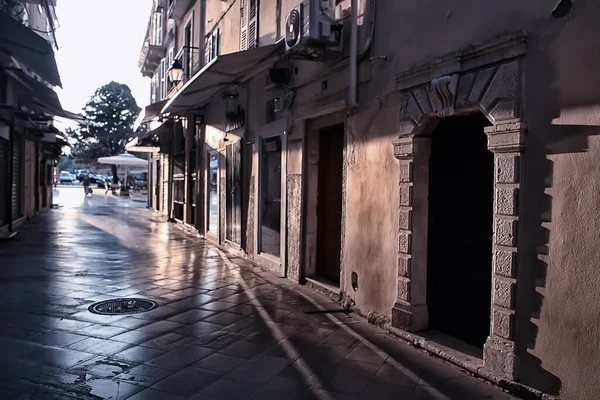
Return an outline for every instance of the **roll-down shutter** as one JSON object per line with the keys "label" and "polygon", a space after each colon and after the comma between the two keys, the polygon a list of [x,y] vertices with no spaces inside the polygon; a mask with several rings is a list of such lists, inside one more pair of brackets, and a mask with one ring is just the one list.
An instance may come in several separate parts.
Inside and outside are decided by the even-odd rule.
{"label": "roll-down shutter", "polygon": [[20,136],[15,134],[13,142],[13,156],[12,163],[13,161],[12,180],[12,197],[11,199],[12,203],[11,207],[12,213],[12,219],[15,220],[21,217],[22,181],[22,163],[23,159],[22,154],[22,141]]}
{"label": "roll-down shutter", "polygon": [[9,170],[8,157],[8,141],[4,139],[0,138],[0,227],[5,225],[9,222],[7,216],[7,207],[6,200],[8,181],[7,171]]}

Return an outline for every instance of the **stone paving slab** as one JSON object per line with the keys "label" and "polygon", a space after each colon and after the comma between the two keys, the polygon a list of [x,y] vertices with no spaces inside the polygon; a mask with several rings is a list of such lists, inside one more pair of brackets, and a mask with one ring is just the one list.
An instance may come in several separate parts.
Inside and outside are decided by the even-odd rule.
{"label": "stone paving slab", "polygon": [[[0,244],[0,399],[193,399],[197,400],[244,399],[411,399],[513,399],[501,390],[404,344],[352,314],[305,314],[319,304],[328,309],[338,307],[323,297],[234,257],[230,258],[208,242],[190,236],[128,199],[94,194],[85,200],[77,188],[61,188],[55,195],[62,208],[50,210],[20,228],[16,240]],[[93,303],[126,296],[156,300],[160,307],[147,313],[122,316],[104,316],[90,313],[87,308]]]}

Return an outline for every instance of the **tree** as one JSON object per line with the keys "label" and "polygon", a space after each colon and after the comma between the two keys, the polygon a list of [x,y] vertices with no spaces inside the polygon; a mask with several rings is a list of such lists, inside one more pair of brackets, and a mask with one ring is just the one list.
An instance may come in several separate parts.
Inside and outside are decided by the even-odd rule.
{"label": "tree", "polygon": [[[76,142],[71,153],[78,164],[96,164],[98,157],[113,156],[125,152],[125,145],[135,136],[132,129],[135,120],[140,111],[128,85],[118,83],[114,81],[97,89],[83,110],[86,120],[80,124],[78,129],[67,132]],[[118,183],[117,166],[112,166],[113,181]]]}
{"label": "tree", "polygon": [[22,0],[0,0],[0,10],[6,13],[14,19],[19,20],[17,21],[23,22],[23,18],[26,12],[24,4]]}

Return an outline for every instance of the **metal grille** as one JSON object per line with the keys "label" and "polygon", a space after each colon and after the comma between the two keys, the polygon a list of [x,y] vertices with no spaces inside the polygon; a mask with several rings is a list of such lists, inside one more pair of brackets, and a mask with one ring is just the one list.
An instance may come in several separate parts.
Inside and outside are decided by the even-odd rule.
{"label": "metal grille", "polygon": [[158,307],[158,303],[150,300],[134,298],[122,298],[120,299],[116,299],[104,301],[92,304],[88,309],[91,312],[95,314],[106,315],[123,315],[140,313],[152,310]]}
{"label": "metal grille", "polygon": [[12,186],[11,209],[13,221],[21,217],[22,213],[21,207],[22,197],[22,166],[23,160],[22,153],[23,149],[21,136],[14,133],[13,144],[13,154]]}
{"label": "metal grille", "polygon": [[[8,206],[4,204],[6,199],[6,194],[8,190],[8,180],[7,173],[3,172],[4,173],[0,173],[0,227],[8,223],[9,222],[8,211],[9,211]],[[0,137],[0,170],[5,171],[9,171],[8,164],[8,142]]]}

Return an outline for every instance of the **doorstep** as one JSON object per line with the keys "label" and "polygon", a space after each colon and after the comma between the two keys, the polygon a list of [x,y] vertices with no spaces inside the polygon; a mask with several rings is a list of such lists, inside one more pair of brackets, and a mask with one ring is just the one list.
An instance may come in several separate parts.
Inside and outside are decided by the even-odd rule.
{"label": "doorstep", "polygon": [[0,241],[9,240],[13,239],[17,234],[17,232],[16,232],[2,231],[4,232],[0,232]]}
{"label": "doorstep", "polygon": [[332,283],[323,279],[314,277],[305,277],[306,285],[311,289],[335,301],[341,300],[341,291],[339,286],[336,286]]}
{"label": "doorstep", "polygon": [[483,366],[482,350],[437,331],[425,331],[421,334],[417,334],[409,332],[388,325],[384,327],[387,331],[395,336],[404,340],[416,347],[421,348],[432,354],[475,374],[481,374],[480,370]]}

